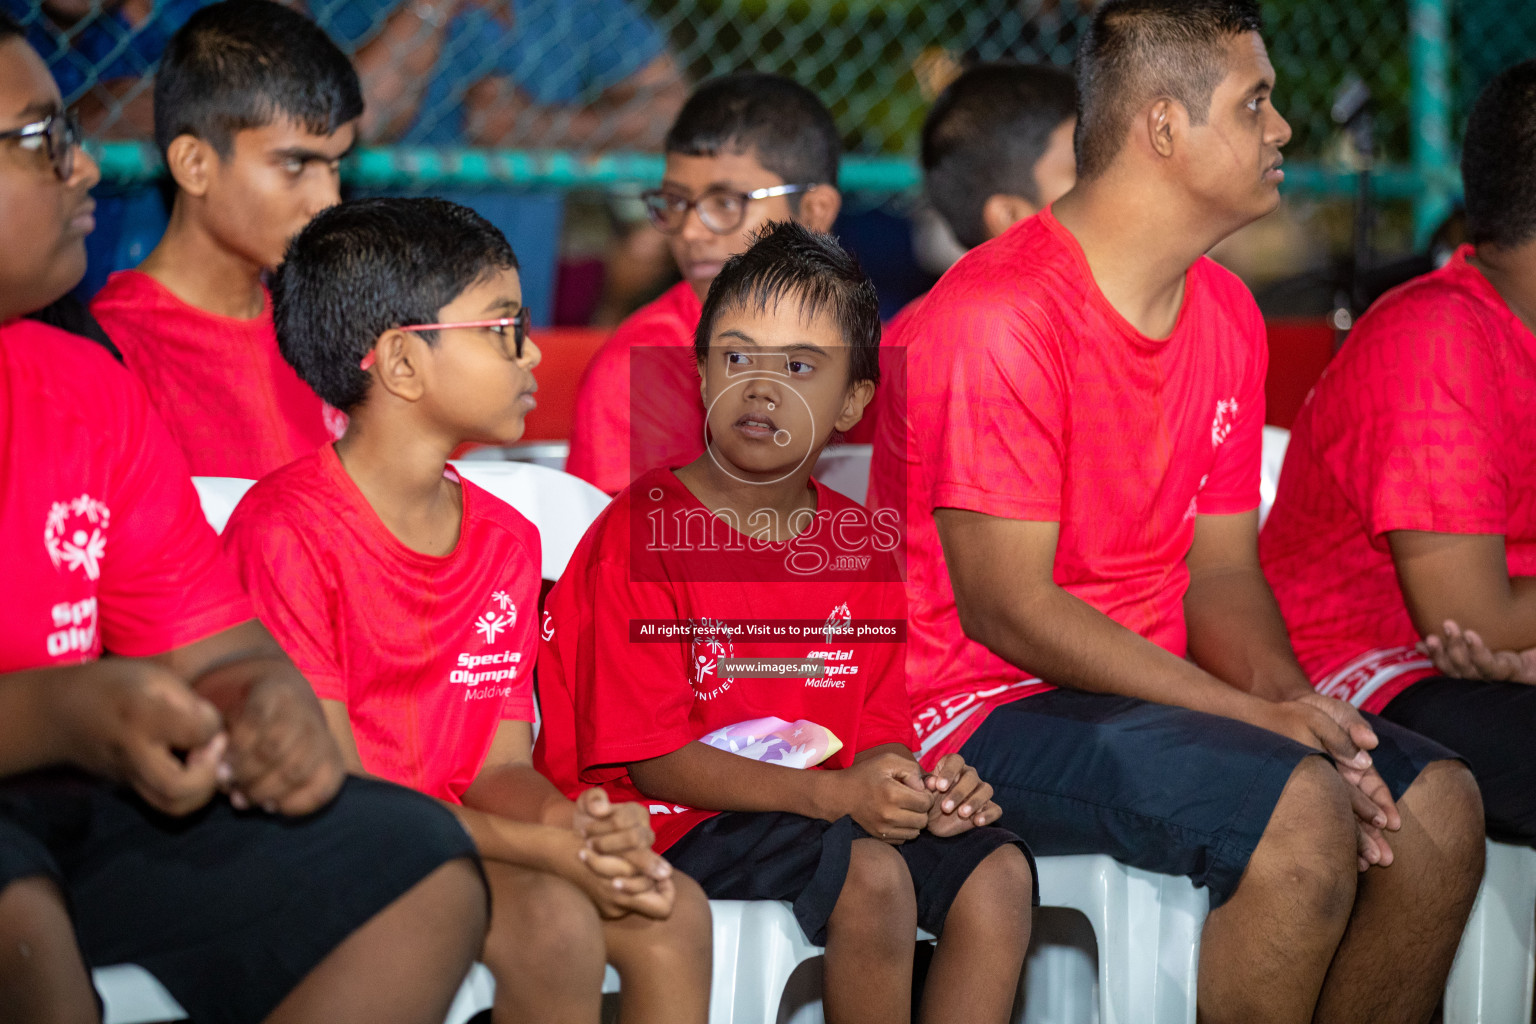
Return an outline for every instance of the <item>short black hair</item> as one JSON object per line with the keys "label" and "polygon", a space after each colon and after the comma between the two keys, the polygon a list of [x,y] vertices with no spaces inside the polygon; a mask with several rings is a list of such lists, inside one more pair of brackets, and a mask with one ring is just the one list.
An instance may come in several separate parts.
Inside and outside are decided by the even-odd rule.
{"label": "short black hair", "polygon": [[1053,66],[998,62],[977,64],[960,75],[938,97],[926,118],[922,129],[921,152],[927,198],[964,246],[971,249],[987,240],[982,207],[989,196],[996,194],[1018,195],[1039,207],[1040,197],[1034,168],[1048,147],[1052,133],[1075,115],[1076,91],[1071,74]]}
{"label": "short black hair", "polygon": [[[517,268],[517,259],[502,232],[474,211],[443,199],[394,197],[353,200],[322,211],[292,241],[271,282],[273,313],[281,354],[321,398],[340,410],[350,410],[365,399],[370,378],[358,365],[385,331],[406,325],[438,322],[440,310],[492,272]],[[436,332],[420,332],[428,344],[436,344]]]}
{"label": "short black hair", "polygon": [[226,0],[198,11],[172,36],[159,65],[154,84],[155,141],[163,154],[174,139],[186,133],[210,143],[223,157],[228,155],[236,132],[263,127],[284,116],[317,135],[328,135],[362,114],[364,104],[358,77],[349,59],[312,20],[271,0]]}
{"label": "short black hair", "polygon": [[863,381],[879,382],[880,321],[877,289],[854,257],[831,236],[789,221],[766,223],[747,250],[728,259],[713,281],[703,305],[693,344],[699,361],[707,360],[715,323],[723,310],[735,308],[767,309],[785,299],[797,301],[802,317],[815,317],[824,312],[833,318],[850,350],[850,385]]}
{"label": "short black hair", "polygon": [[[763,167],[788,183],[836,185],[842,145],[840,134],[828,109],[809,89],[782,75],[746,71],[703,82],[684,104],[664,141],[665,153],[710,157],[726,153],[751,153]],[[798,211],[798,193],[788,197],[792,210]]]}
{"label": "short black hair", "polygon": [[10,14],[0,9],[0,43],[17,36],[25,39],[25,33],[23,27]]}
{"label": "short black hair", "polygon": [[1465,195],[1466,223],[1472,244],[1514,247],[1536,238],[1536,60],[1528,60],[1504,70],[1482,90],[1469,116],[1464,139],[1461,166]]}
{"label": "short black hair", "polygon": [[1193,124],[1205,124],[1214,90],[1227,75],[1225,48],[1231,36],[1262,30],[1259,8],[1250,0],[1109,0],[1098,8],[1077,52],[1078,120],[1074,138],[1078,177],[1088,181],[1103,173],[1118,155],[1133,116],[1145,104],[1166,96],[1183,104]]}

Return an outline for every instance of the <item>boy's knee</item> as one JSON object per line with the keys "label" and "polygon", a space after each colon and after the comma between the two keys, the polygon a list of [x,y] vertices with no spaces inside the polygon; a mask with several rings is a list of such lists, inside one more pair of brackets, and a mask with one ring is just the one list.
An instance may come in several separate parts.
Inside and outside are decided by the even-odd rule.
{"label": "boy's knee", "polygon": [[897,914],[909,908],[915,920],[915,895],[910,873],[903,858],[895,848],[880,840],[860,838],[852,843],[847,874],[837,906],[888,914]]}
{"label": "boy's knee", "polygon": [[486,864],[486,873],[491,882],[493,917],[485,944],[484,959],[494,970],[500,964],[518,963],[525,966],[540,962],[565,969],[584,964],[601,971],[604,960],[601,927],[595,906],[578,887],[553,874],[499,864]]}
{"label": "boy's knee", "polygon": [[702,966],[707,977],[713,949],[712,917],[707,896],[694,880],[680,873],[673,874],[676,893],[671,914],[666,919],[656,920],[632,915],[606,923],[609,959],[623,976],[637,969],[644,971],[661,970],[674,977],[680,969],[696,969]]}
{"label": "boy's knee", "polygon": [[956,923],[975,924],[997,939],[1020,935],[1027,941],[1033,910],[1033,878],[1028,859],[1016,845],[1010,844],[992,851],[975,869],[962,887],[946,919],[945,928],[947,934]]}
{"label": "boy's knee", "polygon": [[992,851],[978,866],[972,877],[984,879],[986,892],[1005,904],[1006,908],[1023,907],[1025,916],[1029,916],[1034,890],[1034,880],[1028,858],[1018,846],[1011,843]]}

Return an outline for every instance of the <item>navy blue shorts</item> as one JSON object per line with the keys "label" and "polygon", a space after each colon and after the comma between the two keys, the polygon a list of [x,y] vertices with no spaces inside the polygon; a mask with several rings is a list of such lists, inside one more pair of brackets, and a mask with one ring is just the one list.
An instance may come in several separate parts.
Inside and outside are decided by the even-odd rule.
{"label": "navy blue shorts", "polygon": [[1380,717],[1435,740],[1465,757],[1482,793],[1488,837],[1498,841],[1536,846],[1536,760],[1532,747],[1536,734],[1536,687],[1525,683],[1495,682],[1431,676],[1413,684],[1386,704]]}
{"label": "navy blue shorts", "polygon": [[[1060,689],[1010,702],[993,710],[961,749],[962,756],[993,788],[1004,815],[998,824],[1023,836],[1038,856],[1103,853],[1129,865],[1169,875],[1182,875],[1209,889],[1213,909],[1233,895],[1291,774],[1304,758],[1322,754],[1276,733],[1232,719],[1126,697]],[[1458,758],[1447,748],[1391,723],[1366,714],[1380,741],[1371,757],[1395,799],[1400,797],[1430,762]]]}
{"label": "navy blue shorts", "polygon": [[[788,901],[806,935],[819,946],[826,943],[826,926],[846,879],[853,840],[871,836],[849,816],[830,822],[786,812],[723,812],[699,824],[664,852],[671,864],[696,880],[710,899]],[[972,872],[994,850],[1010,844],[1017,845],[1029,860],[1032,877],[1035,864],[1028,848],[1016,835],[991,825],[949,837],[937,837],[925,832],[895,847],[905,861],[914,883],[919,926],[936,936],[941,935],[949,907]],[[1036,881],[1032,901],[1038,906],[1038,885]]]}
{"label": "navy blue shorts", "polygon": [[183,819],[162,815],[131,793],[75,771],[58,770],[0,780],[0,890],[12,881],[40,876],[52,879],[64,893],[85,963],[91,967],[127,962],[139,964],[154,974],[198,1024],[254,1024],[266,1018],[295,986],[350,934],[448,860],[476,857],[471,839],[450,812],[423,795],[386,783],[349,777],[337,798],[317,813],[301,818],[281,818],[257,812],[238,812],[222,797]]}

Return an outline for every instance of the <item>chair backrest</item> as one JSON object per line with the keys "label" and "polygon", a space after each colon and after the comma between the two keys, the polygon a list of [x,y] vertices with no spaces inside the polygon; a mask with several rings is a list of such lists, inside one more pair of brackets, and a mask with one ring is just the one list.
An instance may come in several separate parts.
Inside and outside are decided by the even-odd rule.
{"label": "chair backrest", "polygon": [[1275,499],[1279,479],[1290,437],[1289,429],[1265,424],[1263,431],[1260,476],[1260,491],[1259,524],[1262,529]]}
{"label": "chair backrest", "polygon": [[215,477],[193,477],[193,482],[198,492],[205,517],[216,532],[222,533],[234,509],[254,481],[241,478]]}
{"label": "chair backrest", "polygon": [[872,444],[841,444],[826,448],[821,454],[814,471],[815,477],[828,487],[859,503],[863,503],[867,495],[872,459]]}
{"label": "chair backrest", "polygon": [[558,579],[583,535],[610,500],[605,493],[575,476],[534,463],[471,461],[453,463],[462,476],[514,507],[534,524],[540,533],[542,549],[542,577],[551,580]]}

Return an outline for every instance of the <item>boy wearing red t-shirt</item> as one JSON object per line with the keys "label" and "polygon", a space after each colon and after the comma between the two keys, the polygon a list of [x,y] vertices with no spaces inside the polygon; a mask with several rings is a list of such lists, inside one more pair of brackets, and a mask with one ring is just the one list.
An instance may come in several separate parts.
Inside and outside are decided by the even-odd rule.
{"label": "boy wearing red t-shirt", "polygon": [[1287,123],[1268,103],[1274,83],[1255,5],[1237,0],[1110,0],[1097,8],[1079,53],[1078,185],[1050,208],[963,256],[922,303],[908,332],[908,450],[929,470],[907,533],[911,631],[907,676],[926,759],[959,749],[997,789],[1005,825],[1049,853],[1103,852],[1143,869],[1187,876],[1210,890],[1212,910],[1203,928],[1198,994],[1202,1019],[1216,1021],[1427,1020],[1439,998],[1481,874],[1481,812],[1473,778],[1446,748],[1315,693],[1293,655],[1255,553],[1266,347],[1262,318],[1241,282],[1201,255],[1225,235],[1276,207]]}
{"label": "boy wearing red t-shirt", "polygon": [[746,250],[757,230],[771,221],[795,220],[817,231],[830,230],[842,202],[836,185],[842,139],[828,110],[808,89],[783,76],[751,72],[722,77],[702,84],[681,109],[665,140],[666,164],[662,185],[644,196],[653,226],[665,234],[684,280],[625,320],[591,360],[578,387],[566,470],[614,495],[649,468],[681,466],[703,452],[705,418],[691,349],[703,299],[726,258]]}
{"label": "boy wearing red t-shirt", "polygon": [[830,1022],[909,1020],[913,926],[941,935],[917,1020],[1004,1021],[1009,1014],[1029,933],[1032,870],[1018,838],[990,825],[1000,813],[984,783],[955,755],[926,777],[912,756],[909,705],[902,682],[903,594],[889,554],[896,537],[865,510],[810,478],[815,461],[833,434],[857,423],[878,379],[878,309],[873,287],[850,256],[827,236],[787,223],[769,227],[749,251],[726,262],[704,303],[695,346],[712,440],[707,453],[683,468],[651,470],[618,496],[587,533],[551,595],[541,674],[544,720],[534,759],[568,794],[595,783],[651,805],[659,846],[713,898],[788,900],[807,935],[826,946],[825,1005]]}
{"label": "boy wearing red t-shirt", "polygon": [[0,230],[9,242],[0,252],[0,535],[5,550],[4,621],[0,628],[0,1020],[97,1021],[100,1009],[88,969],[131,961],[151,970],[194,1019],[242,1024],[321,1021],[398,1022],[441,1020],[482,935],[487,911],[471,845],[447,813],[397,786],[344,778],[341,758],[308,685],[258,622],[217,547],[181,457],[136,381],[92,342],[19,317],[64,295],[82,277],[93,206],[88,191],[99,177],[43,63],[11,19],[0,14]]}
{"label": "boy wearing red t-shirt", "polygon": [[338,436],[343,422],[283,361],[276,346],[269,297],[261,277],[281,260],[285,244],[316,212],[339,201],[338,162],[353,144],[363,105],[357,77],[345,55],[305,16],[268,0],[230,0],[195,13],[171,40],[155,76],[156,140],[177,189],[167,233],[138,269],[113,274],[93,301],[91,310],[122,351],[128,368],[141,379],[195,474],[256,479]]}
{"label": "boy wearing red t-shirt", "polygon": [[[1071,140],[1075,123],[1075,85],[1070,74],[1056,67],[999,62],[977,64],[960,75],[938,96],[923,124],[921,148],[925,196],[966,250],[999,236],[1015,223],[1033,215],[1071,189],[1077,175]],[[871,444],[885,450],[885,457],[874,462],[865,505],[905,517],[907,497],[923,489],[910,481],[925,470],[905,447],[908,396],[905,360],[906,330],[925,295],[913,299],[888,322],[882,334],[881,384],[872,407]],[[898,564],[905,566],[905,550],[897,549]]]}
{"label": "boy wearing red t-shirt", "polygon": [[1296,421],[1274,507],[1258,549],[1302,664],[1319,690],[1435,739],[1467,756],[1480,785],[1489,834],[1505,841],[1536,844],[1536,761],[1529,756],[1536,720],[1536,619],[1536,235],[1536,61],[1510,68],[1487,87],[1469,119],[1462,158],[1471,245],[1458,251],[1447,266],[1394,290],[1373,305],[1318,383]]}
{"label": "boy wearing red t-shirt", "polygon": [[708,909],[703,893],[651,851],[647,811],[637,804],[611,804],[598,788],[564,797],[529,765],[540,582],[539,535],[519,513],[450,470],[447,459],[464,442],[501,445],[518,440],[533,402],[538,349],[529,338],[514,255],[500,232],[474,212],[440,199],[358,200],[321,213],[295,240],[272,284],[280,345],[302,378],[351,419],[344,437],[260,480],[235,509],[225,539],[258,612],[313,685],[351,770],[408,785],[449,804],[475,839],[491,886],[493,917],[483,956],[496,978],[495,1020],[597,1020],[604,961],[611,958],[622,975],[625,1020],[701,1022],[707,1014],[711,947]]}

